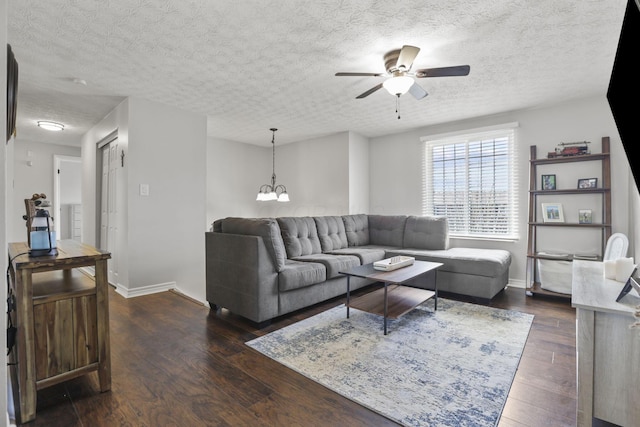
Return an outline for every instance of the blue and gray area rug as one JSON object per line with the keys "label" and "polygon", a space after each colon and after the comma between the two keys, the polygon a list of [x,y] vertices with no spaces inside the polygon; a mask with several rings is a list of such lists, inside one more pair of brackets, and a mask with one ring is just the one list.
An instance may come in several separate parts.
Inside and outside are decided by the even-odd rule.
{"label": "blue and gray area rug", "polygon": [[381,317],[352,309],[350,318],[346,320],[346,307],[342,305],[248,342],[248,346],[336,392],[405,426],[496,426],[506,401],[533,319],[533,315],[439,298],[437,311],[433,312],[433,301],[429,301],[398,319],[389,321],[388,336],[383,334]]}

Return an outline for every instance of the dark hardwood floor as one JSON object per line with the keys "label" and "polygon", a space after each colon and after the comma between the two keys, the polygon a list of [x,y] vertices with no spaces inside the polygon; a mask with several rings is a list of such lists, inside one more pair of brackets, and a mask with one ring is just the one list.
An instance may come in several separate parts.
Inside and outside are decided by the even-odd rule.
{"label": "dark hardwood floor", "polygon": [[[96,373],[38,391],[37,418],[27,426],[137,426],[391,426],[395,423],[334,393],[245,346],[244,342],[343,303],[345,298],[338,298],[282,318],[259,330],[251,323],[225,310],[216,313],[174,292],[125,299],[110,289],[110,317],[112,372],[112,390],[100,394]],[[526,297],[523,289],[506,288],[488,305],[535,314],[534,322],[499,425],[503,427],[522,426],[574,426],[576,422],[575,313],[568,300],[533,297]]]}

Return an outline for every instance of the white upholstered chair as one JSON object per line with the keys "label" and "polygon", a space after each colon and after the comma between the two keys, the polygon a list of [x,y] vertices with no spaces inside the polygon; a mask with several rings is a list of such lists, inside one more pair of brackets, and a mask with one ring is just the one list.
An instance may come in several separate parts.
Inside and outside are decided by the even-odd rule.
{"label": "white upholstered chair", "polygon": [[611,235],[607,242],[604,255],[603,260],[615,260],[621,258],[625,258],[627,254],[629,243],[627,236],[621,233],[615,233]]}

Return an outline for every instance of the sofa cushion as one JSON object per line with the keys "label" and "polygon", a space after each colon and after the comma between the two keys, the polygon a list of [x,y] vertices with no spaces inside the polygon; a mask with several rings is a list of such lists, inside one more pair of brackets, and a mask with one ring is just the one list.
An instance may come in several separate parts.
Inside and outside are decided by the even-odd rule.
{"label": "sofa cushion", "polygon": [[449,238],[448,221],[446,217],[436,216],[409,216],[406,221],[403,246],[405,248],[413,248],[435,250],[445,250],[449,248]]}
{"label": "sofa cushion", "polygon": [[353,255],[359,257],[361,265],[369,264],[381,260],[385,258],[385,249],[380,247],[349,247],[351,248],[346,248],[334,250],[326,253],[338,255]]}
{"label": "sofa cushion", "polygon": [[284,267],[278,276],[279,291],[286,291],[305,287],[326,281],[326,269],[323,264],[311,262],[302,262],[291,260],[286,260]]}
{"label": "sofa cushion", "polygon": [[319,263],[323,264],[326,269],[326,278],[327,280],[339,277],[343,277],[340,272],[360,265],[360,260],[357,256],[324,254],[318,254],[306,255],[293,258],[297,261]]}
{"label": "sofa cushion", "polygon": [[369,227],[370,244],[375,245],[382,245],[398,247],[402,247],[403,245],[405,227],[407,216],[405,215],[369,215],[368,221]]}
{"label": "sofa cushion", "polygon": [[268,252],[272,255],[277,272],[281,271],[284,266],[287,255],[284,244],[278,224],[276,220],[271,218],[248,218],[226,217],[221,222],[220,228],[223,233],[246,235],[253,235],[262,237]]}
{"label": "sofa cushion", "polygon": [[443,266],[437,271],[443,271],[470,275],[490,277],[499,277],[504,274],[508,270],[511,263],[511,255],[509,251],[498,249],[456,248],[445,250],[398,249],[386,252],[388,257],[402,255],[415,257],[416,260],[420,260],[443,263]]}
{"label": "sofa cushion", "polygon": [[315,223],[316,221],[317,232],[320,242],[322,251],[325,252],[348,247],[348,244],[343,219],[339,216],[324,216],[320,217],[314,217]]}
{"label": "sofa cushion", "polygon": [[368,215],[364,214],[356,214],[350,215],[341,216],[345,227],[345,231],[349,247],[356,246],[368,245],[370,240],[369,231]]}
{"label": "sofa cushion", "polygon": [[315,222],[312,217],[282,217],[277,219],[288,258],[292,258],[306,255],[317,254],[322,252],[321,246]]}

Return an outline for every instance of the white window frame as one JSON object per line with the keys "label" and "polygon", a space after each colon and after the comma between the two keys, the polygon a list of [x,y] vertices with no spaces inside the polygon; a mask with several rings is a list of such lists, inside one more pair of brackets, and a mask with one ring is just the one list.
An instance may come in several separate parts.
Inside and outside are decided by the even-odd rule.
{"label": "white window frame", "polygon": [[[434,168],[434,160],[432,155],[434,147],[441,147],[446,145],[459,144],[464,147],[463,166],[456,166],[455,171],[464,174],[460,177],[463,182],[463,206],[461,218],[454,223],[450,220],[449,229],[451,237],[460,238],[515,241],[519,239],[518,202],[518,162],[517,153],[516,130],[518,123],[509,123],[500,125],[451,133],[426,136],[420,138],[424,145],[423,166],[423,215],[435,215],[440,213],[435,213],[433,172]],[[506,173],[506,196],[507,200],[505,210],[506,217],[505,231],[500,233],[482,231],[474,232],[471,224],[469,189],[469,170],[469,145],[475,142],[495,140],[507,138],[507,160],[508,164]],[[497,178],[494,171],[485,174],[492,182],[496,182]],[[480,228],[485,230],[492,227],[490,222],[481,222]]]}

